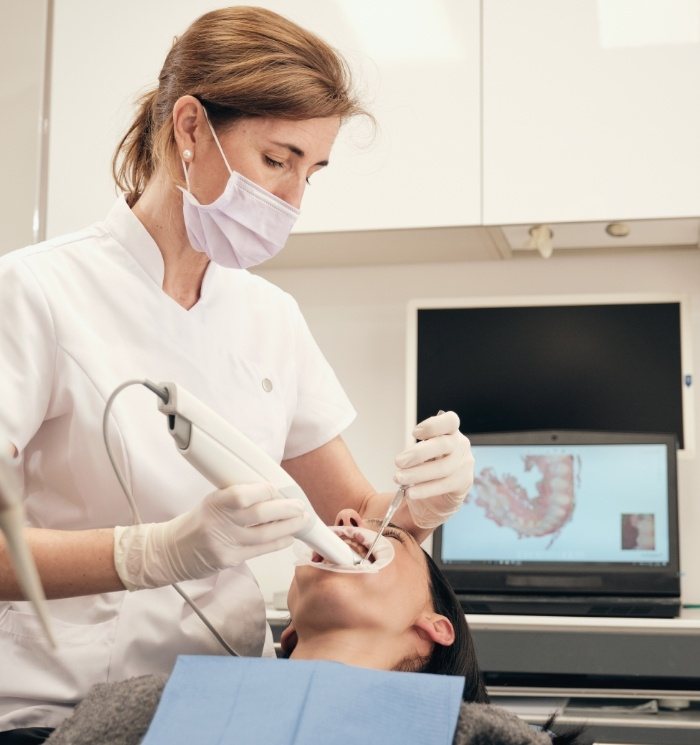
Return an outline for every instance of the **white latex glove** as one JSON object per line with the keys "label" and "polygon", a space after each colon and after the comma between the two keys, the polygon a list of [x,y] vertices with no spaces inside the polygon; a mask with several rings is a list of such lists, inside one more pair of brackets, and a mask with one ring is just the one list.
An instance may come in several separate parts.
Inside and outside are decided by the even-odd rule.
{"label": "white latex glove", "polygon": [[473,483],[474,461],[469,441],[459,430],[460,420],[455,412],[447,411],[426,419],[415,427],[412,434],[419,441],[398,455],[395,460],[398,470],[394,478],[398,484],[408,486],[405,495],[413,520],[418,527],[432,529],[443,523],[460,508],[468,491]]}
{"label": "white latex glove", "polygon": [[159,587],[185,580],[204,578],[226,568],[237,565],[253,557],[285,548],[292,544],[294,534],[302,530],[309,516],[300,500],[278,497],[278,492],[268,482],[233,486],[211,493],[194,509],[167,522],[134,525],[114,528],[114,559],[117,572],[127,590]]}

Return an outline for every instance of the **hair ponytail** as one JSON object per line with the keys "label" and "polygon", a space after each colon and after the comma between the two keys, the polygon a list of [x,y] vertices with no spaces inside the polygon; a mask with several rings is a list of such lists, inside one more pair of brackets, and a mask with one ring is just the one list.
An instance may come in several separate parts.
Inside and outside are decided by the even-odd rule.
{"label": "hair ponytail", "polygon": [[117,186],[120,190],[140,195],[153,174],[154,164],[152,155],[153,137],[153,111],[158,93],[157,88],[142,95],[138,100],[137,105],[138,111],[137,115],[119,144],[113,157],[112,168],[113,176]]}

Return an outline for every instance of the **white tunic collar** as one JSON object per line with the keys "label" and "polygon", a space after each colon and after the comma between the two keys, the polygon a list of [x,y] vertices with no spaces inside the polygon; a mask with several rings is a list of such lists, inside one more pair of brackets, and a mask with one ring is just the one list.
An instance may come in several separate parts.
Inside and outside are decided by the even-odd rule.
{"label": "white tunic collar", "polygon": [[156,243],[144,226],[128,206],[125,195],[121,194],[108,213],[105,222],[108,230],[116,239],[121,246],[128,251],[149,276],[162,288],[164,273],[164,264],[162,255]]}
{"label": "white tunic collar", "polygon": [[[141,222],[127,204],[126,197],[123,193],[116,201],[108,213],[105,222],[107,229],[124,249],[129,252],[134,259],[162,290],[164,276],[164,264],[161,252],[157,244]],[[215,263],[210,261],[204,276],[200,296],[200,301],[211,282],[215,273]]]}

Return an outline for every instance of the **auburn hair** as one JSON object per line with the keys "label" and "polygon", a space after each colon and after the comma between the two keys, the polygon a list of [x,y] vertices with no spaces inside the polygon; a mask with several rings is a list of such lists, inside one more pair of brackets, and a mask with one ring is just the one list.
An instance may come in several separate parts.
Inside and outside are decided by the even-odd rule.
{"label": "auburn hair", "polygon": [[163,164],[173,175],[173,164],[177,163],[172,114],[175,102],[187,93],[197,98],[205,107],[211,121],[222,128],[242,117],[275,117],[292,120],[333,117],[343,120],[358,114],[366,114],[353,93],[350,71],[343,57],[319,37],[276,13],[258,7],[236,6],[213,11],[200,16],[173,44],[159,73],[158,86],[138,98],[136,116],[117,148],[112,163],[113,175],[117,186],[137,199],[157,169]]}

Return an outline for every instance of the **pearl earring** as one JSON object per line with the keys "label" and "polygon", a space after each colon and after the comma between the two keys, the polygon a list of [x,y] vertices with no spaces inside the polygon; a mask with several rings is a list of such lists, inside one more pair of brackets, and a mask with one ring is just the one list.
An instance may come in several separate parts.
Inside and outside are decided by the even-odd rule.
{"label": "pearl earring", "polygon": [[193,157],[192,156],[192,151],[189,149],[185,149],[182,153],[183,159],[188,160]]}

